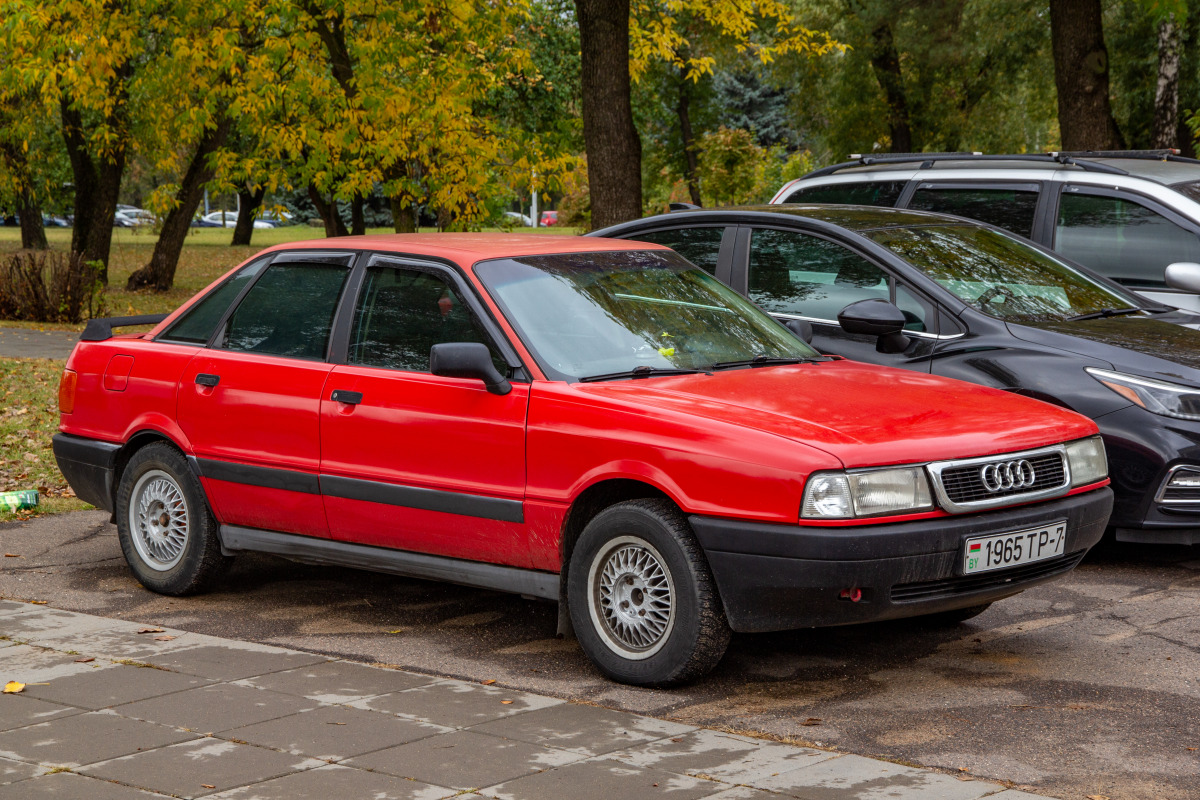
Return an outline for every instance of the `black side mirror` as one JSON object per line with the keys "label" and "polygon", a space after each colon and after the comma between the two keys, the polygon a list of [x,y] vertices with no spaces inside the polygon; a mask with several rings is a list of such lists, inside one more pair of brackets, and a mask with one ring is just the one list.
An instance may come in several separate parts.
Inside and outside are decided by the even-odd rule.
{"label": "black side mirror", "polygon": [[438,343],[432,346],[430,354],[430,372],[437,376],[457,378],[472,378],[482,380],[487,390],[491,393],[499,395],[506,395],[512,390],[511,384],[494,366],[489,349],[484,344],[467,342]]}
{"label": "black side mirror", "polygon": [[850,304],[838,313],[838,321],[843,330],[851,334],[872,335],[878,337],[876,348],[880,353],[899,353],[907,349],[911,339],[902,332],[906,323],[903,312],[892,303],[881,299],[869,299]]}
{"label": "black side mirror", "polygon": [[794,335],[799,339],[811,345],[813,335],[813,329],[811,323],[802,320],[792,319],[783,320],[783,325]]}

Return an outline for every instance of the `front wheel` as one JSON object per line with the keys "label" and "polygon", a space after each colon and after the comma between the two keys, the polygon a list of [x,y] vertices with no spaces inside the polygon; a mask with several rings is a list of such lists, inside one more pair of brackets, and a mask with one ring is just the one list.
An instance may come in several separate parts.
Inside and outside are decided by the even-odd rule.
{"label": "front wheel", "polygon": [[587,525],[574,549],[568,573],[568,599],[573,627],[586,654],[610,679],[634,685],[669,685],[691,681],[709,672],[721,659],[732,636],[707,561],[684,516],[671,502],[663,500],[634,500],[614,505],[601,512]]}
{"label": "front wheel", "polygon": [[142,585],[155,592],[179,596],[201,591],[214,581],[233,559],[221,554],[217,523],[208,508],[200,483],[189,468],[183,454],[167,443],[157,442],[140,449],[133,455],[122,474],[116,497],[116,517],[119,539],[126,561]]}

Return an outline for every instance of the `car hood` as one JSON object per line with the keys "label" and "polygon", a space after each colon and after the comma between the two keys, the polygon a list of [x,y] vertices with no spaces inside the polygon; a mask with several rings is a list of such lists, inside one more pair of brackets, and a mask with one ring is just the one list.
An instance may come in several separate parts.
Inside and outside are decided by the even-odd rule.
{"label": "car hood", "polygon": [[1118,370],[1148,377],[1153,377],[1200,386],[1200,315],[1179,311],[1152,317],[1124,316],[1087,320],[1009,324],[1010,331],[1019,338],[1106,361]]}
{"label": "car hood", "polygon": [[837,360],[821,363],[721,371],[710,376],[702,374],[574,385],[579,391],[623,400],[646,413],[677,412],[764,431],[823,450],[841,460],[847,468],[965,458],[1032,448],[1091,435],[1097,430],[1093,422],[1071,411],[995,389],[905,370]]}

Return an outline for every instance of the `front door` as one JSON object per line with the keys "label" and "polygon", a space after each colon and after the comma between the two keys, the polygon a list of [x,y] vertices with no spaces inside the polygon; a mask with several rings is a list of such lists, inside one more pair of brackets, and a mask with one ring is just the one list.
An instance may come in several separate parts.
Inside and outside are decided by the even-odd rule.
{"label": "front door", "polygon": [[315,536],[329,536],[318,481],[320,451],[319,420],[320,397],[332,366],[326,359],[335,314],[350,268],[345,264],[275,262],[263,272],[221,327],[212,346],[197,355],[184,372],[179,389],[178,420],[194,448],[207,494],[222,523]]}
{"label": "front door", "polygon": [[382,260],[368,267],[354,310],[345,364],[334,368],[321,401],[321,484],[333,537],[357,543],[516,566],[530,566],[530,552],[524,524],[525,442],[528,384],[514,381],[511,392],[502,396],[489,393],[478,380],[437,377],[429,373],[430,349],[435,343],[480,342],[489,345],[502,375],[510,369],[469,304],[469,291],[455,274],[439,267]]}

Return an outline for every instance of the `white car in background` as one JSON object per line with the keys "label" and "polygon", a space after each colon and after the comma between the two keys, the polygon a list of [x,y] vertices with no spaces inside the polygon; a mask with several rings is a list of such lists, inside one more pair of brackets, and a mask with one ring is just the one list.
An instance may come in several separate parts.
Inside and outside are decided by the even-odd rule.
{"label": "white car in background", "polygon": [[[234,211],[215,211],[201,217],[202,227],[220,227],[233,228],[237,225],[238,212]],[[270,229],[276,227],[272,223],[262,219],[255,219],[253,223],[253,229]]]}

